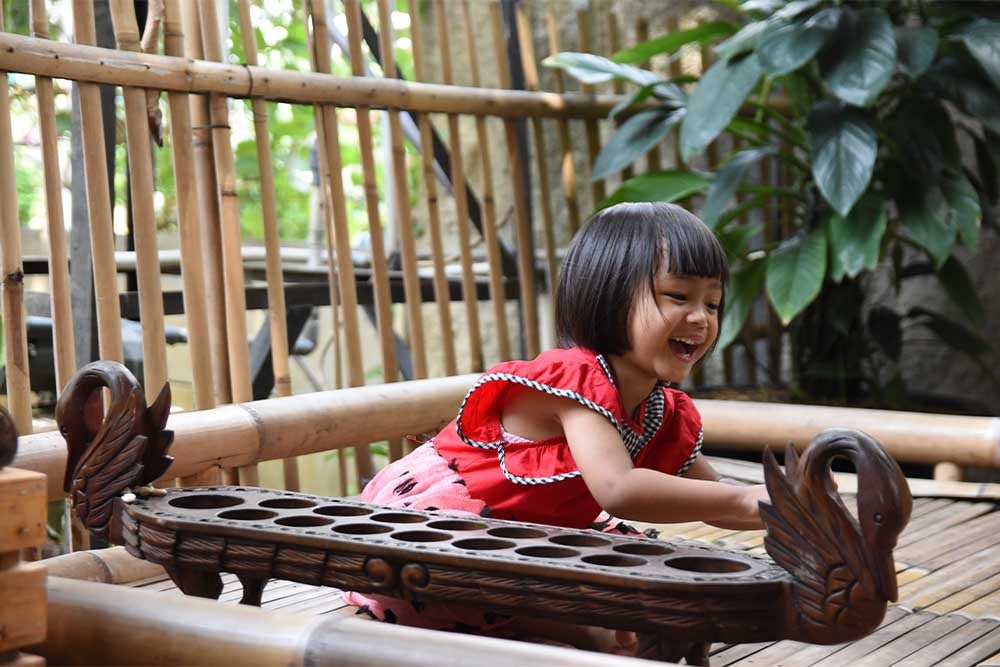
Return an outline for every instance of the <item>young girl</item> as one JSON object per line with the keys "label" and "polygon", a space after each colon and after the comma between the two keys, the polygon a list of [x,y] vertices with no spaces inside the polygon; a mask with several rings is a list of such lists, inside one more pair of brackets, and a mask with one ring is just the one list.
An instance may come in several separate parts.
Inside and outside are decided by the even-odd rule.
{"label": "young girl", "polygon": [[[531,361],[510,361],[493,367],[477,380],[461,405],[457,418],[427,443],[382,470],[364,489],[361,500],[390,506],[440,510],[577,528],[591,527],[603,511],[621,519],[661,523],[700,520],[732,530],[761,528],[757,502],[767,496],[763,487],[725,485],[701,455],[701,419],[689,396],[669,386],[681,382],[714,346],[722,317],[728,268],[724,252],[713,233],[699,219],[678,206],[655,202],[614,205],[595,214],[572,242],[561,269],[556,294],[557,332],[561,348],[544,352]],[[380,619],[424,627],[516,633],[517,621],[446,604],[415,605],[396,599],[347,593],[345,599]],[[584,633],[576,629],[577,645],[624,654],[635,650],[634,635],[591,627]],[[541,624],[533,619],[524,623],[537,633]],[[631,531],[620,522],[613,529]]]}

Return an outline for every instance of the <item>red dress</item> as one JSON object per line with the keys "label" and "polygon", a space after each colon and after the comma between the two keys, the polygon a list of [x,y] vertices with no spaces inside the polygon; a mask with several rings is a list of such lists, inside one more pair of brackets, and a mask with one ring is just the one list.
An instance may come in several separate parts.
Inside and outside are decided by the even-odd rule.
{"label": "red dress", "polygon": [[[654,469],[669,474],[683,474],[694,461],[702,446],[701,418],[688,395],[658,383],[639,409],[635,420],[625,413],[610,365],[603,357],[583,348],[552,349],[529,361],[509,361],[493,367],[478,379],[461,404],[458,416],[428,443],[380,471],[362,492],[361,500],[385,505],[487,515],[497,518],[577,528],[589,528],[602,512],[579,473],[564,435],[533,442],[505,432],[500,419],[505,404],[520,391],[533,390],[572,399],[606,417],[620,434],[635,466]],[[351,593],[345,596],[350,603],[362,606],[379,618],[437,628],[490,625],[489,620],[470,619],[467,610],[441,609],[439,605],[423,605],[417,618],[406,602]]]}

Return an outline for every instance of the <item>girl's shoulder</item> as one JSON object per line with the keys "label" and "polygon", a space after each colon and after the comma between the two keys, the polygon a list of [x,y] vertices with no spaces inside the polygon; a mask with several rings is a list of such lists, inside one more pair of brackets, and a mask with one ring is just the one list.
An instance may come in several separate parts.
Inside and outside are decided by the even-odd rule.
{"label": "girl's shoulder", "polygon": [[492,367],[477,381],[476,385],[499,382],[530,388],[552,395],[572,397],[580,396],[599,403],[613,402],[618,395],[610,367],[602,357],[587,349],[573,347],[547,350],[530,360],[521,360],[505,362]]}

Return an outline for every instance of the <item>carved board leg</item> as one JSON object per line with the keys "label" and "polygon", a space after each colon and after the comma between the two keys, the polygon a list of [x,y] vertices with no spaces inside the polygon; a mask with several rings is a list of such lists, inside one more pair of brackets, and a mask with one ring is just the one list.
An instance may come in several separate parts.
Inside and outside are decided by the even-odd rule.
{"label": "carved board leg", "polygon": [[243,594],[240,603],[260,607],[264,589],[269,580],[267,577],[237,574],[237,576],[243,587]]}
{"label": "carved board leg", "polygon": [[683,658],[688,665],[709,666],[709,653],[710,643],[696,643],[672,641],[668,636],[646,633],[638,633],[639,652],[637,657],[653,660],[678,663]]}
{"label": "carved board leg", "polygon": [[218,572],[184,566],[171,565],[164,567],[172,580],[184,594],[194,596],[213,599],[218,599],[223,589],[221,577]]}

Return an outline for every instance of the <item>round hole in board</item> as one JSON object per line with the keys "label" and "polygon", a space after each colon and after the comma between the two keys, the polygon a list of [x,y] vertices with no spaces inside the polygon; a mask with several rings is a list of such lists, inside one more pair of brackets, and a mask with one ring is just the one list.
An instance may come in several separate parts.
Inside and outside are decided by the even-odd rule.
{"label": "round hole in board", "polygon": [[665,560],[663,564],[671,568],[700,573],[731,573],[740,572],[750,569],[751,565],[745,562],[731,559],[715,557],[685,556]]}
{"label": "round hole in board", "polygon": [[460,540],[454,542],[453,545],[458,548],[470,550],[491,550],[508,549],[514,547],[516,543],[506,540],[491,538],[468,538]]}
{"label": "round hole in board", "polygon": [[579,551],[564,547],[544,545],[523,547],[516,550],[516,553],[537,558],[569,558],[579,555]]}
{"label": "round hole in board", "polygon": [[543,531],[538,529],[519,527],[509,527],[505,526],[491,529],[487,531],[489,535],[502,538],[521,539],[532,539],[543,538],[547,534]]}
{"label": "round hole in board", "polygon": [[345,505],[330,505],[316,508],[312,512],[326,516],[362,516],[370,514],[373,511],[367,508]]}
{"label": "round hole in board", "polygon": [[167,503],[173,507],[184,509],[219,509],[243,504],[244,500],[238,497],[219,494],[193,494],[191,495],[183,495],[169,500]]}
{"label": "round hole in board", "polygon": [[566,546],[581,547],[603,547],[611,544],[610,540],[605,539],[600,537],[582,534],[564,534],[550,537],[549,540],[554,543]]}
{"label": "round hole in board", "polygon": [[228,510],[220,513],[218,517],[222,519],[241,521],[257,521],[269,519],[276,517],[278,513],[273,511],[258,509],[238,509],[234,510]]}
{"label": "round hole in board", "polygon": [[313,507],[317,504],[309,500],[297,498],[274,498],[261,501],[257,504],[262,507],[278,509],[299,509]]}

